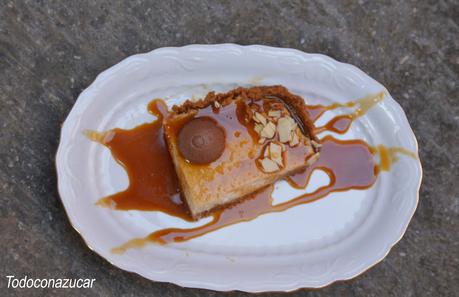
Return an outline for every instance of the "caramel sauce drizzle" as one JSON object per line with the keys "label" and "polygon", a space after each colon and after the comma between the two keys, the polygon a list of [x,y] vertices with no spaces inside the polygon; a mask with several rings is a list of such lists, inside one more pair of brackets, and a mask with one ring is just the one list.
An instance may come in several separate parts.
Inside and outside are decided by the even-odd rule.
{"label": "caramel sauce drizzle", "polygon": [[353,118],[349,115],[339,115],[330,120],[330,121],[323,126],[314,128],[315,135],[325,131],[329,131],[334,132],[340,134],[345,134],[349,129],[353,121]]}
{"label": "caramel sauce drizzle", "polygon": [[[352,189],[367,189],[373,185],[381,171],[389,171],[398,158],[399,153],[417,159],[416,154],[400,147],[388,148],[382,145],[372,147],[362,140],[339,140],[329,135],[322,138],[320,158],[303,172],[286,177],[287,183],[296,188],[305,189],[314,170],[323,170],[330,178],[329,184],[321,187],[313,192],[304,194],[285,202],[273,205],[272,193],[274,188],[272,185],[252,194],[243,201],[213,213],[211,221],[199,227],[183,229],[177,228],[168,228],[156,231],[143,238],[135,238],[118,247],[112,249],[112,253],[123,253],[130,248],[140,248],[150,243],[166,244],[173,242],[183,242],[236,223],[252,220],[261,215],[273,212],[280,212],[299,205],[311,202],[324,197],[333,192],[346,191]],[[105,132],[85,131],[85,135],[90,139],[101,143],[110,149],[114,157],[128,172],[129,187],[125,190],[101,199],[97,204],[103,206],[108,206],[118,210],[156,210],[191,221],[186,204],[181,200],[177,177],[163,137],[162,119],[167,112],[165,104],[160,100],[152,100],[147,109],[159,118],[156,121],[138,126],[130,130],[115,129]],[[340,104],[308,106],[308,112],[315,122],[325,111],[343,107],[358,107],[352,114],[338,115],[322,127],[317,128],[319,132],[330,131],[342,134],[348,130],[353,120],[361,116],[384,97],[384,91],[356,101]],[[374,155],[379,154],[380,164],[376,164]]]}
{"label": "caramel sauce drizzle", "polygon": [[118,129],[118,128],[104,132],[87,130],[83,133],[90,139],[100,143],[109,148],[114,158],[127,172],[129,180],[129,185],[127,189],[100,199],[96,204],[103,207],[107,207],[119,210],[157,210],[192,222],[192,220],[185,204],[181,199],[178,179],[164,138],[162,120],[167,111],[167,107],[162,100],[153,100],[147,108],[158,118],[153,122],[140,125],[130,130]]}
{"label": "caramel sauce drizzle", "polygon": [[402,147],[387,147],[383,145],[379,145],[375,147],[371,147],[372,151],[374,154],[378,153],[380,161],[378,165],[378,171],[390,171],[393,164],[399,160],[399,155],[404,155],[412,158],[417,160],[417,155],[413,152],[406,149]]}
{"label": "caramel sauce drizzle", "polygon": [[307,106],[307,109],[312,121],[316,121],[321,115],[327,111],[336,109],[342,107],[348,108],[357,107],[352,113],[348,114],[340,115],[336,116],[323,126],[317,128],[313,131],[317,134],[325,131],[329,131],[334,132],[340,134],[345,134],[349,129],[353,121],[354,120],[362,116],[377,103],[383,100],[385,92],[383,91],[376,94],[370,95],[355,101],[351,101],[343,104],[337,103],[332,104],[327,106],[319,105],[313,105]]}
{"label": "caramel sauce drizzle", "polygon": [[252,220],[261,215],[274,212],[284,211],[295,206],[311,202],[326,196],[331,192],[344,191],[352,189],[365,189],[371,187],[376,180],[377,172],[371,150],[366,143],[360,140],[342,141],[327,135],[323,140],[320,158],[303,172],[289,177],[287,180],[289,184],[297,188],[304,188],[307,184],[310,177],[315,169],[321,169],[330,177],[330,184],[321,187],[312,193],[307,193],[285,202],[273,205],[271,195],[274,187],[272,185],[248,197],[239,203],[214,213],[212,221],[204,225],[191,229],[169,228],[160,230],[152,233],[144,238],[136,238],[112,250],[115,253],[124,253],[128,248],[141,247],[150,242],[161,244],[186,241],[232,224]]}

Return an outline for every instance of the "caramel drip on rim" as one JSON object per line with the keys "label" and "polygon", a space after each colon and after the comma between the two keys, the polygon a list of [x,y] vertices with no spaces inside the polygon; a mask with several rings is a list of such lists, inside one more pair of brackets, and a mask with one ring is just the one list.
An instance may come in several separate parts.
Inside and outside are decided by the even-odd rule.
{"label": "caramel drip on rim", "polygon": [[312,120],[312,121],[316,121],[321,115],[327,111],[332,110],[339,108],[344,107],[348,108],[357,107],[354,111],[348,114],[340,115],[335,117],[323,126],[315,128],[314,133],[320,133],[326,131],[331,131],[340,134],[346,133],[355,119],[362,116],[370,109],[376,104],[384,99],[385,91],[378,92],[380,93],[369,95],[356,101],[352,101],[342,104],[336,103],[326,106],[321,105],[317,105],[307,106],[308,112]]}
{"label": "caramel drip on rim", "polygon": [[101,144],[104,144],[108,142],[113,138],[114,134],[114,132],[110,130],[105,132],[101,132],[93,130],[87,129],[83,131],[83,134],[89,139],[95,142],[97,142]]}
{"label": "caramel drip on rim", "polygon": [[413,152],[406,149],[402,147],[387,147],[383,145],[377,145],[376,147],[372,147],[372,151],[376,154],[377,153],[379,157],[379,161],[378,168],[379,171],[390,171],[393,164],[399,160],[399,155],[404,155],[409,157],[413,159],[418,159],[417,155]]}

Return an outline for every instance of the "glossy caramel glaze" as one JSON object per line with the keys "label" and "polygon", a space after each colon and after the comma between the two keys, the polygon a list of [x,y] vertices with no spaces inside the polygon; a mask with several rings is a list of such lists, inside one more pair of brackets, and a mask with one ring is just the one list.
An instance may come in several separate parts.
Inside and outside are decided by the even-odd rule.
{"label": "glossy caramel glaze", "polygon": [[[283,166],[274,172],[264,172],[260,165],[259,158],[263,156],[265,149],[269,142],[278,140],[277,133],[270,139],[260,142],[260,137],[254,129],[254,121],[250,112],[258,111],[267,113],[271,110],[273,105],[284,104],[278,99],[271,98],[267,99],[252,100],[235,99],[220,105],[208,105],[202,108],[190,110],[186,113],[176,114],[170,114],[164,121],[164,131],[180,182],[182,191],[193,216],[197,218],[208,215],[216,209],[224,206],[274,182],[295,170],[300,170],[307,166],[306,159],[314,153],[313,149],[305,135],[301,137],[302,142],[295,146],[285,145],[285,150],[282,154],[283,160]],[[208,163],[198,164],[191,162],[180,152],[179,143],[181,133],[190,123],[200,119],[207,119],[212,120],[223,128],[225,136],[225,148],[220,157]]]}

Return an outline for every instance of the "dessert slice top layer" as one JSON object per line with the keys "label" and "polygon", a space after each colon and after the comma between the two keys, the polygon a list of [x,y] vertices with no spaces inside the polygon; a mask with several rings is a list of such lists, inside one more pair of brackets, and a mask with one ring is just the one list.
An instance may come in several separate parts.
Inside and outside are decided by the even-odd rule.
{"label": "dessert slice top layer", "polygon": [[209,93],[204,99],[196,102],[186,101],[182,106],[175,106],[164,122],[166,139],[180,182],[183,194],[192,214],[195,218],[204,215],[212,210],[243,198],[249,194],[295,171],[301,170],[318,157],[319,145],[312,133],[312,124],[309,120],[302,98],[289,93],[283,86],[268,87],[239,88],[224,94]]}

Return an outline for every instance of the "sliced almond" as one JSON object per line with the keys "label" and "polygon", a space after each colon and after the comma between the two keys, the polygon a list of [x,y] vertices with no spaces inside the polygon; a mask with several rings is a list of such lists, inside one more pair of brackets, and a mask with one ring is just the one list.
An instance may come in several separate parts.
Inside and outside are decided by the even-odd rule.
{"label": "sliced almond", "polygon": [[259,113],[257,112],[253,112],[253,113],[252,117],[255,122],[260,123],[261,123],[260,118],[259,120],[258,116],[255,116]]}
{"label": "sliced almond", "polygon": [[279,166],[273,161],[268,158],[265,158],[260,160],[260,164],[264,172],[265,172],[269,173],[274,172],[279,170]]}
{"label": "sliced almond", "polygon": [[259,144],[263,144],[266,140],[266,138],[262,137],[261,137],[258,142]]}
{"label": "sliced almond", "polygon": [[274,158],[281,156],[282,151],[282,147],[279,145],[273,142],[271,142],[269,146],[270,156]]}
{"label": "sliced almond", "polygon": [[290,116],[285,116],[285,118],[289,121],[292,126],[295,126],[296,124],[295,120]]}
{"label": "sliced almond", "polygon": [[308,165],[312,165],[314,163],[319,159],[320,155],[320,153],[318,152],[316,153],[307,159],[307,163]]}
{"label": "sliced almond", "polygon": [[270,155],[269,153],[269,155],[271,160],[275,161],[278,165],[282,167],[284,166],[282,156],[282,147],[279,145],[275,143],[271,142],[269,148]]}
{"label": "sliced almond", "polygon": [[298,133],[296,131],[292,131],[292,137],[290,141],[289,140],[289,145],[293,147],[294,146],[298,145],[299,144],[299,140]]}
{"label": "sliced almond", "polygon": [[254,129],[259,135],[263,129],[263,125],[258,123],[257,122],[254,126]]}
{"label": "sliced almond", "polygon": [[260,133],[261,136],[267,138],[273,138],[275,134],[276,130],[276,126],[271,122],[268,122],[264,127]]}
{"label": "sliced almond", "polygon": [[268,112],[268,116],[276,118],[280,118],[281,116],[281,111],[279,110],[271,110]]}
{"label": "sliced almond", "polygon": [[263,124],[261,125],[265,125],[267,124],[267,120],[263,115],[258,112],[255,112],[254,115],[254,120],[257,122]]}
{"label": "sliced almond", "polygon": [[221,104],[217,101],[214,102],[214,107],[216,108],[220,108],[221,106]]}
{"label": "sliced almond", "polygon": [[277,130],[279,134],[279,141],[283,143],[285,143],[289,141],[290,140],[292,127],[291,122],[286,118],[288,117],[283,117],[279,119],[277,123]]}

